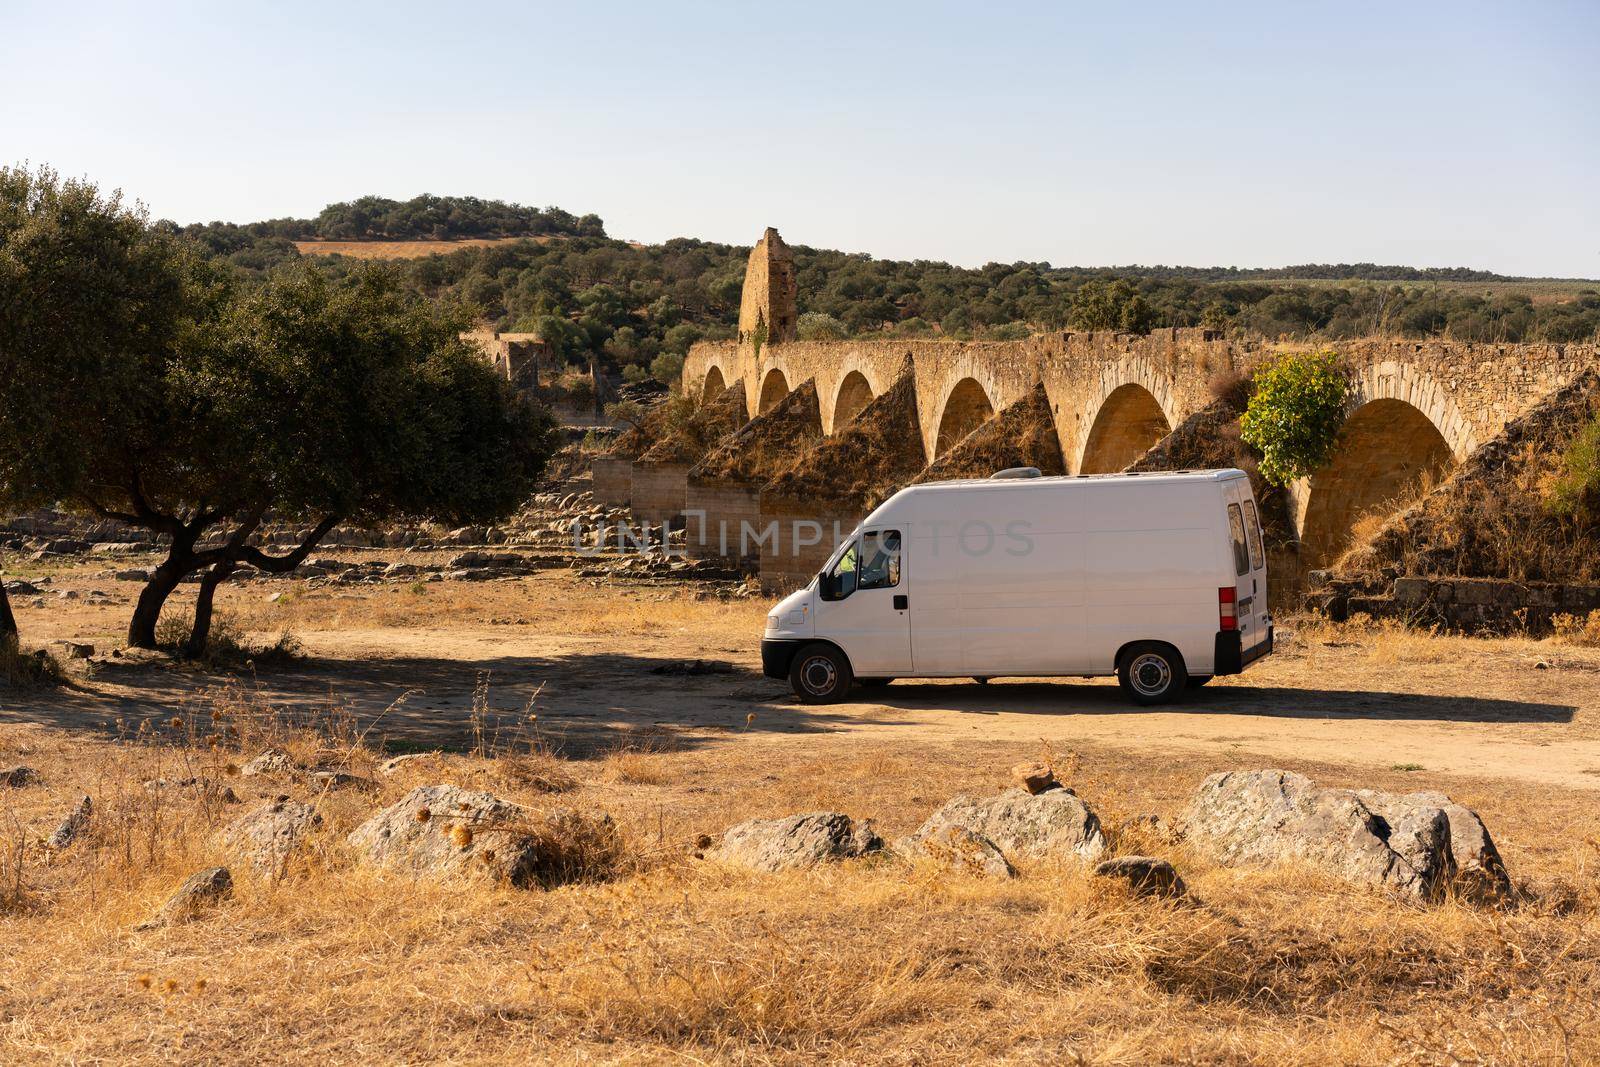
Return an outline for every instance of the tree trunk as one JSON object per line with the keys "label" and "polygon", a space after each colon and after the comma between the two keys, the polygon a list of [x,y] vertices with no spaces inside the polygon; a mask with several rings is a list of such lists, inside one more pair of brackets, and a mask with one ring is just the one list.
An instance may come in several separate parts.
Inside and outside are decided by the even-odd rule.
{"label": "tree trunk", "polygon": [[195,569],[192,552],[186,548],[181,551],[176,544],[167,557],[157,568],[140,594],[128,631],[128,644],[133,648],[152,649],[157,648],[156,635],[157,622],[164,604],[181,580]]}
{"label": "tree trunk", "polygon": [[7,636],[14,638],[19,634],[16,622],[3,582],[0,582],[0,640]]}
{"label": "tree trunk", "polygon": [[203,576],[198,592],[192,629],[182,651],[185,657],[193,659],[202,657],[207,647],[213,615],[213,606],[215,591],[236,569],[236,564],[230,560],[214,564]]}

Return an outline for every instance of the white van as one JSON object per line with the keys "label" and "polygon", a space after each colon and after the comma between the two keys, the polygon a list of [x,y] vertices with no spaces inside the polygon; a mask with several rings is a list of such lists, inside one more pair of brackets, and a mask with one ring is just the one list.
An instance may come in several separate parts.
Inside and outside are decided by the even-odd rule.
{"label": "white van", "polygon": [[801,701],[824,704],[845,699],[853,684],[871,685],[912,677],[1118,676],[1124,692],[1140,705],[1167,702],[1216,675],[1237,673],[1272,650],[1273,628],[1267,609],[1267,577],[1259,518],[1247,476],[1236,470],[1041,478],[1033,468],[1018,468],[987,479],[924,484],[903,489],[867,516],[808,586],[782,600],[767,617],[762,653],[765,674],[788,679]]}

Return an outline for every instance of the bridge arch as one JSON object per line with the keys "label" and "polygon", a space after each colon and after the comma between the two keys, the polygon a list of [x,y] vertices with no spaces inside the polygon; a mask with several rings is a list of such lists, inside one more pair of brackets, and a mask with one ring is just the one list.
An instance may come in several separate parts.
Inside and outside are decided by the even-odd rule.
{"label": "bridge arch", "polygon": [[941,410],[933,454],[935,458],[945,453],[958,442],[994,415],[994,406],[985,388],[974,377],[963,377],[952,386],[946,396]]}
{"label": "bridge arch", "polygon": [[830,432],[836,432],[855,418],[874,398],[872,386],[864,374],[858,369],[851,369],[841,381],[837,391],[833,407]]}
{"label": "bridge arch", "polygon": [[1167,434],[1178,421],[1171,379],[1143,356],[1124,357],[1102,368],[1098,385],[1077,417],[1074,474],[1110,473],[1122,470]]}
{"label": "bridge arch", "polygon": [[713,363],[707,370],[701,390],[700,403],[708,403],[720,397],[728,386],[720,367]]}
{"label": "bridge arch", "polygon": [[1302,564],[1311,568],[1327,567],[1352,547],[1365,521],[1379,521],[1402,509],[1443,478],[1476,446],[1475,435],[1445,391],[1429,375],[1407,364],[1387,362],[1359,369],[1352,382],[1350,408],[1334,455],[1327,466],[1311,475],[1300,487],[1299,520]]}
{"label": "bridge arch", "polygon": [[777,367],[771,367],[763,377],[757,406],[756,415],[764,414],[779,403],[792,389],[782,369]]}
{"label": "bridge arch", "polygon": [[1127,467],[1170,432],[1172,428],[1156,396],[1139,383],[1128,383],[1113,390],[1100,406],[1088,433],[1077,474],[1115,473]]}

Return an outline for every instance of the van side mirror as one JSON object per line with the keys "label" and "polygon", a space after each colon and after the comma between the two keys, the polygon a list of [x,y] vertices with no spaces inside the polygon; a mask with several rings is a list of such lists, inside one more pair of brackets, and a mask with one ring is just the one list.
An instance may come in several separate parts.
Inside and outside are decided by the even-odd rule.
{"label": "van side mirror", "polygon": [[837,599],[837,589],[835,577],[825,570],[818,573],[818,592],[822,600],[829,601]]}

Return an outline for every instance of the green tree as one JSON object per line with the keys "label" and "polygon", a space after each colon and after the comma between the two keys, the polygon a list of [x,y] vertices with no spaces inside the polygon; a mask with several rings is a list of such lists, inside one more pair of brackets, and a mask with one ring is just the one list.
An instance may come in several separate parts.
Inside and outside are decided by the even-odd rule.
{"label": "green tree", "polygon": [[1561,472],[1551,487],[1549,503],[1550,509],[1557,514],[1578,516],[1584,518],[1600,518],[1600,416],[1596,416],[1583,426],[1570,443],[1562,457]]}
{"label": "green tree", "polygon": [[1283,354],[1255,372],[1253,390],[1241,421],[1241,439],[1263,454],[1259,469],[1268,481],[1281,487],[1324,466],[1330,460],[1346,415],[1349,381],[1342,362],[1336,354],[1328,351],[1302,354]]}
{"label": "green tree", "polygon": [[650,364],[650,375],[657,380],[675,388],[681,380],[682,371],[685,360],[683,355],[671,352],[663,352],[655,357]]}
{"label": "green tree", "polygon": [[[202,578],[187,652],[204,650],[215,589],[243,564],[276,574],[291,571],[338,522],[374,523],[410,517],[466,522],[494,521],[524,501],[555,442],[549,417],[517,397],[460,336],[460,318],[404,293],[393,271],[363,264],[338,281],[302,263],[285,269],[245,296],[236,295],[199,266],[190,248],[88,184],[0,171],[0,300],[8,343],[0,386],[0,410],[28,413],[0,429],[0,483],[15,497],[52,500],[149,530],[168,541],[168,551],[138,599],[127,636],[134,647],[153,647],[161,608],[182,579],[199,572]],[[252,542],[269,520],[308,528],[292,551],[273,556]]]}
{"label": "green tree", "polygon": [[798,339],[804,341],[822,341],[839,340],[848,336],[848,331],[844,324],[832,315],[820,312],[808,312],[798,316],[796,324],[796,334]]}

